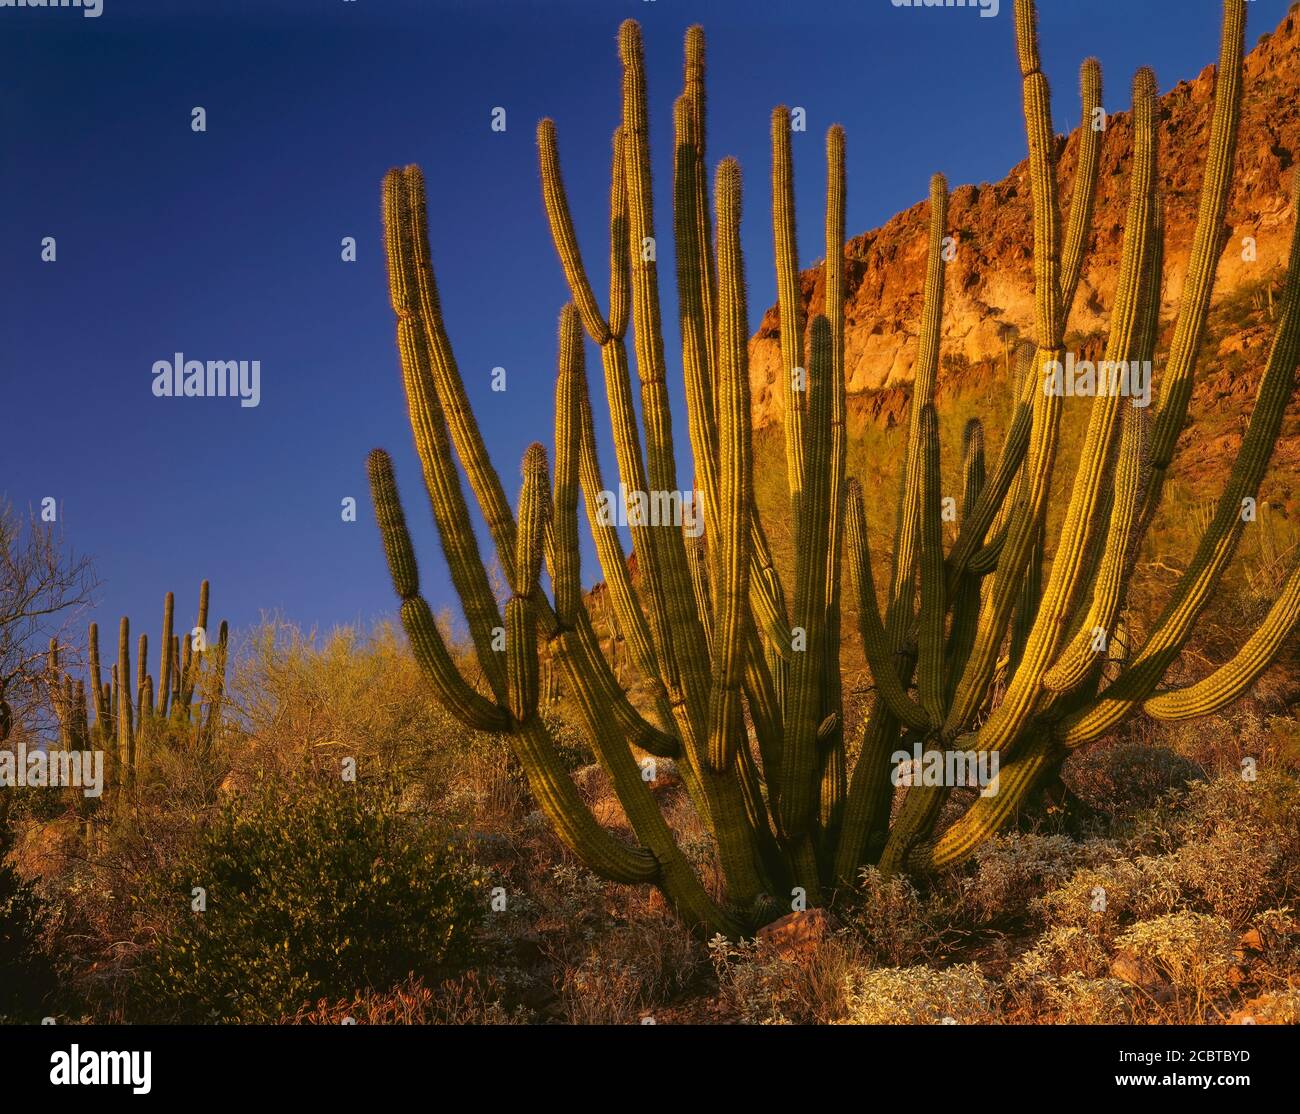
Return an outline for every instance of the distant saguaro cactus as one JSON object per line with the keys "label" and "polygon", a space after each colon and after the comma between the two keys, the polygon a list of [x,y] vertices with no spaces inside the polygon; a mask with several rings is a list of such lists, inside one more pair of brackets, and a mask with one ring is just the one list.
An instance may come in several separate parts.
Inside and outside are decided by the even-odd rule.
{"label": "distant saguaro cactus", "polygon": [[[825,311],[805,321],[798,281],[789,113],[772,114],[773,202],[788,491],[796,561],[790,594],[778,576],[754,500],[740,168],[731,158],[718,165],[712,207],[705,173],[704,34],[687,31],[685,87],[674,111],[673,234],[688,430],[707,529],[697,540],[675,523],[631,518],[638,577],[634,585],[617,528],[600,511],[603,497],[581,331],[599,347],[621,481],[632,494],[679,489],[655,254],[645,70],[638,24],[621,26],[622,121],[613,138],[609,309],[602,312],[581,258],[551,120],[537,129],[544,208],[572,300],[560,313],[553,488],[541,445],[529,447],[517,521],[467,401],[441,311],[430,260],[424,178],[416,166],[388,172],[383,191],[389,274],[409,415],[442,543],[484,678],[484,692],[462,677],[425,604],[389,458],[375,449],[368,462],[376,512],[410,643],[440,700],[468,727],[507,735],[559,837],[596,872],[623,882],[655,882],[689,923],[711,930],[741,932],[785,910],[791,890],[816,903],[871,862],[887,871],[949,868],[997,830],[1070,753],[1140,710],[1166,720],[1208,713],[1237,697],[1256,679],[1300,618],[1300,571],[1293,572],[1267,619],[1234,660],[1184,692],[1158,690],[1225,570],[1243,530],[1242,501],[1257,495],[1300,358],[1300,240],[1294,241],[1272,349],[1242,448],[1191,564],[1144,640],[1129,643],[1124,594],[1184,424],[1221,245],[1240,114],[1245,0],[1227,0],[1199,216],[1174,339],[1153,419],[1114,390],[1097,391],[1059,535],[1047,537],[1047,511],[1062,419],[1062,393],[1051,388],[1089,241],[1102,138],[1091,122],[1101,102],[1101,68],[1091,59],[1082,69],[1084,125],[1068,220],[1062,228],[1049,88],[1041,70],[1033,0],[1015,0],[1032,192],[1036,342],[1020,352],[1014,415],[996,462],[986,467],[983,428],[967,425],[959,530],[945,553],[935,397],[944,295],[947,186],[941,175],[931,181],[928,267],[891,571],[880,606],[867,543],[867,494],[846,472],[844,345],[845,136],[838,126],[827,134]],[[1124,246],[1104,359],[1115,363],[1151,361],[1156,346],[1163,243],[1155,75],[1143,68],[1133,80],[1134,134]],[[635,847],[602,828],[572,785],[537,709],[537,639],[545,639],[636,835]],[[940,831],[948,787],[915,785],[891,819],[896,750],[911,745],[999,757],[999,785]],[[713,833],[728,893],[716,903],[685,860],[642,778],[633,748],[674,759],[701,818]],[[858,598],[861,636],[877,695],[850,770],[841,704],[839,591],[845,562]],[[648,696],[634,707],[604,658],[581,592],[577,513],[582,492],[613,618]],[[455,458],[466,472],[512,592],[503,620],[472,530]],[[640,397],[638,422],[626,345],[631,325]],[[543,549],[555,595],[548,601],[537,581]]]}
{"label": "distant saguaro cactus", "polygon": [[[209,645],[207,633],[209,584],[205,579],[200,586],[199,607],[193,632],[174,634],[174,595],[166,592],[161,643],[162,662],[156,694],[148,663],[148,639],[142,632],[138,641],[134,690],[131,686],[130,625],[127,616],[120,619],[117,663],[112,668],[112,683],[103,680],[97,623],[91,623],[88,630],[89,704],[84,680],[73,681],[61,667],[58,641],[51,641],[47,674],[60,727],[61,744],[72,749],[104,748],[112,755],[118,783],[130,785],[142,764],[151,726],[168,720],[194,725],[203,736],[209,738],[221,715],[228,647],[228,624],[222,620],[216,640]],[[202,695],[207,699],[194,700],[204,661],[211,673]],[[94,719],[88,715],[93,703]]]}

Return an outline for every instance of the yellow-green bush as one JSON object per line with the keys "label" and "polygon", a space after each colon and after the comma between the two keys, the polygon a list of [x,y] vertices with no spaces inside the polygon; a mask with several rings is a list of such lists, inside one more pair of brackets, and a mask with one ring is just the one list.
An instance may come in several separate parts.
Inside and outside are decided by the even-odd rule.
{"label": "yellow-green bush", "polygon": [[[388,989],[410,974],[431,975],[465,958],[487,902],[480,877],[459,848],[398,811],[392,793],[381,786],[307,783],[230,802],[180,859],[164,887],[174,905],[159,945],[142,970],[135,1003],[148,1019],[273,1022],[318,999],[346,997],[366,988]],[[205,909],[193,910],[196,888],[204,890]]]}

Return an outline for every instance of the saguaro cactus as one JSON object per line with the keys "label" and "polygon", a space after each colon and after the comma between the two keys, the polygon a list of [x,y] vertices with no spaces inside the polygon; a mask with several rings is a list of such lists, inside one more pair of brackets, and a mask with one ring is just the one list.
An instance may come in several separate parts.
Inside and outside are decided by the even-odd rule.
{"label": "saguaro cactus", "polygon": [[[111,753],[120,784],[130,784],[143,764],[144,751],[157,726],[169,720],[177,724],[193,724],[203,739],[210,738],[221,714],[228,649],[228,624],[222,620],[215,642],[210,642],[207,630],[209,583],[202,581],[196,627],[184,637],[183,665],[178,662],[181,639],[173,634],[174,596],[170,591],[165,596],[160,675],[156,697],[153,676],[148,672],[147,635],[139,635],[134,690],[129,683],[132,675],[129,652],[130,624],[125,616],[120,621],[117,663],[112,668],[112,684],[102,678],[98,624],[88,625],[88,663],[90,698],[95,718],[90,718],[85,681],[74,681],[61,670],[58,643],[51,642],[48,672],[63,745],[77,750],[97,746]],[[203,671],[209,674],[202,690],[197,688]]]}
{"label": "saguaro cactus", "polygon": [[[461,675],[424,601],[390,460],[380,449],[368,461],[376,513],[410,644],[440,700],[468,727],[510,737],[539,802],[576,856],[609,878],[656,883],[691,924],[731,933],[782,912],[791,890],[815,903],[870,862],[886,870],[932,870],[957,863],[1002,825],[1068,754],[1139,710],[1169,720],[1213,711],[1249,687],[1300,620],[1300,571],[1294,572],[1264,623],[1232,661],[1184,692],[1159,691],[1241,537],[1243,501],[1258,493],[1300,356],[1300,240],[1294,242],[1272,350],[1241,451],[1192,563],[1145,641],[1128,646],[1124,590],[1159,497],[1185,417],[1217,264],[1240,115],[1245,0],[1227,0],[1200,212],[1172,350],[1152,422],[1112,388],[1097,391],[1060,532],[1048,536],[1047,509],[1064,409],[1053,379],[1086,257],[1103,134],[1093,123],[1102,98],[1099,64],[1082,65],[1083,130],[1068,219],[1062,224],[1049,88],[1040,66],[1033,0],[1016,0],[1016,43],[1022,77],[1034,226],[1035,339],[1019,353],[1014,415],[996,461],[988,468],[980,423],[965,428],[960,529],[945,553],[936,393],[944,294],[947,183],[931,180],[928,267],[888,593],[878,602],[866,532],[869,499],[845,470],[844,277],[845,136],[837,126],[827,136],[825,311],[809,320],[798,292],[790,118],[783,108],[772,115],[773,233],[778,284],[788,489],[796,553],[792,596],[779,579],[754,501],[740,167],[730,158],[718,164],[711,215],[705,168],[704,36],[698,27],[687,31],[684,90],[674,109],[673,233],[688,429],[707,529],[698,540],[671,522],[631,518],[639,578],[634,584],[619,535],[608,519],[589,402],[582,331],[599,347],[621,481],[643,499],[679,493],[655,255],[644,61],[637,23],[621,26],[622,118],[613,140],[609,310],[603,311],[587,277],[566,195],[554,123],[544,119],[537,131],[544,208],[572,301],[560,313],[553,488],[542,446],[529,447],[516,521],[460,381],[431,270],[424,178],[416,167],[390,171],[383,185],[390,288],[411,424],[443,547],[484,679],[479,689]],[[1154,75],[1144,68],[1133,79],[1134,136],[1123,252],[1105,357],[1111,363],[1151,360],[1156,342],[1163,246]],[[628,816],[638,847],[599,826],[562,769],[538,709],[538,639],[544,638]],[[894,752],[909,745],[998,754],[999,786],[938,832],[948,788],[917,785],[894,811]],[[727,898],[715,903],[686,864],[643,781],[635,754],[675,758],[697,810],[715,837]],[[877,690],[855,766],[847,768],[840,690],[840,565],[853,574],[863,648]],[[604,576],[610,628],[621,632],[647,697],[633,706],[604,656],[580,589],[577,511],[581,492]],[[512,592],[503,621],[472,530],[455,459],[464,467]],[[640,398],[638,422],[627,349],[630,324]],[[548,601],[537,578],[543,550],[555,595]]]}

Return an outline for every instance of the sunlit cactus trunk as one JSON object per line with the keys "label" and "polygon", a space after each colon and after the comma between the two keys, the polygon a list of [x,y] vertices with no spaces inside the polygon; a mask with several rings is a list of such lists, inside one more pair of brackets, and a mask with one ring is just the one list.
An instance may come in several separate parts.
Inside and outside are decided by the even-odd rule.
{"label": "sunlit cactus trunk", "polygon": [[[1240,114],[1245,0],[1227,0],[1199,217],[1172,349],[1153,419],[1111,389],[1096,392],[1060,531],[1047,528],[1064,409],[1053,379],[1086,260],[1101,156],[1101,69],[1091,58],[1081,68],[1082,129],[1068,215],[1061,214],[1056,138],[1032,0],[1015,0],[1015,18],[1033,208],[1035,315],[1032,339],[1016,351],[1013,416],[995,461],[977,421],[964,430],[959,523],[945,539],[937,385],[949,244],[946,179],[931,179],[926,277],[911,409],[888,577],[873,570],[866,526],[875,501],[846,470],[844,210],[847,184],[844,133],[828,132],[823,313],[810,318],[799,291],[790,113],[779,107],[771,116],[773,211],[793,583],[781,581],[755,501],[741,177],[734,159],[720,161],[709,202],[702,30],[687,31],[683,91],[675,106],[672,197],[679,329],[694,483],[706,512],[702,537],[688,536],[681,523],[631,520],[638,576],[632,577],[620,532],[601,512],[607,490],[596,451],[582,334],[599,348],[619,479],[631,496],[681,493],[668,389],[652,198],[645,67],[638,25],[621,26],[622,118],[612,143],[608,309],[590,286],[565,188],[555,124],[544,119],[537,134],[543,204],[571,300],[560,315],[552,485],[543,446],[528,448],[517,518],[491,461],[456,366],[432,270],[424,178],[414,166],[387,174],[383,196],[390,288],[409,417],[452,582],[463,604],[482,682],[462,676],[424,601],[390,459],[377,449],[368,462],[376,515],[411,646],[437,697],[466,727],[509,737],[539,804],[571,851],[606,878],[657,884],[685,920],[704,931],[742,932],[789,909],[827,900],[869,863],[885,871],[938,869],[959,863],[1051,780],[1067,755],[1139,710],[1173,720],[1219,709],[1253,684],[1300,620],[1300,570],[1291,574],[1261,627],[1230,662],[1182,692],[1159,690],[1229,562],[1276,441],[1300,352],[1300,250],[1294,242],[1272,350],[1241,451],[1191,564],[1145,641],[1130,642],[1125,593],[1185,419],[1219,254]],[[1123,250],[1104,361],[1150,361],[1157,341],[1164,231],[1157,165],[1157,79],[1145,68],[1133,78],[1134,131]],[[564,771],[538,705],[556,670],[635,832],[630,844],[599,825]],[[941,829],[950,786],[913,785],[895,811],[896,752],[912,748],[997,754],[999,785]],[[685,860],[647,787],[641,762],[673,757],[701,819],[713,834],[727,894],[715,901]],[[875,698],[850,766],[841,693],[840,596],[846,571]],[[470,522],[458,461],[478,502],[511,593],[502,617]],[[581,495],[604,579],[602,613],[593,618],[581,588],[578,510]],[[175,657],[162,665],[161,707]],[[554,599],[539,585],[544,554]],[[624,686],[620,644],[636,683]]]}

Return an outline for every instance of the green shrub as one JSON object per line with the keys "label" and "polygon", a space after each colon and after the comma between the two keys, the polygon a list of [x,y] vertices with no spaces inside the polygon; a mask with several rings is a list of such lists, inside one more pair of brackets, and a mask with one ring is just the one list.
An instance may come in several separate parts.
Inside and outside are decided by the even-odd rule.
{"label": "green shrub", "polygon": [[[466,957],[484,908],[483,882],[464,853],[397,809],[392,792],[358,784],[309,785],[301,792],[261,793],[227,804],[169,874],[167,890],[177,904],[157,948],[141,974],[139,999],[150,1020],[220,1020],[266,1023],[294,1013],[305,1003],[347,997],[366,989],[386,990],[408,976],[441,974]],[[195,887],[204,889],[205,910],[193,911]]]}
{"label": "green shrub", "polygon": [[33,884],[22,877],[7,859],[13,835],[4,817],[0,815],[0,1021],[28,1023],[39,1020],[43,1006],[54,986],[54,975],[42,942],[48,911],[46,904],[37,893]]}

